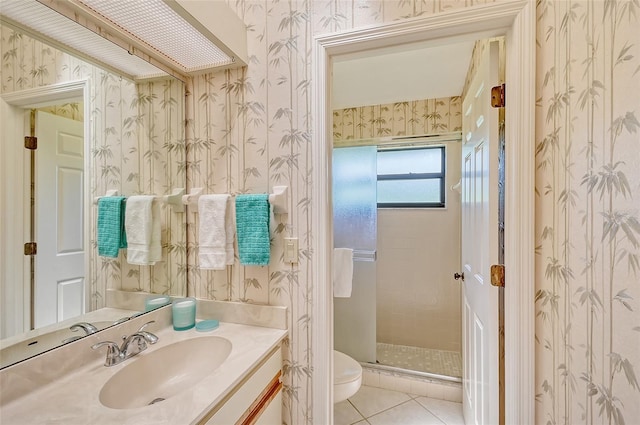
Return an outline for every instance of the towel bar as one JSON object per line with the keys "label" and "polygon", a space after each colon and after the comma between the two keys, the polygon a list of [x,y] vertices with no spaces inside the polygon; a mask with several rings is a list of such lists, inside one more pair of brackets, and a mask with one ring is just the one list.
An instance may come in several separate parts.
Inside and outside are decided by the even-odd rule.
{"label": "towel bar", "polygon": [[[184,208],[181,202],[180,203],[181,198],[184,193],[184,188],[177,188],[173,190],[172,194],[163,196],[154,196],[154,201],[161,201],[172,206],[174,212],[183,212]],[[100,198],[105,197],[119,196],[118,190],[107,190],[104,196],[99,197],[95,197],[93,203],[97,205]]]}
{"label": "towel bar", "polygon": [[[272,206],[274,214],[288,214],[288,186],[273,186],[273,193],[269,194],[269,204]],[[198,200],[203,193],[203,188],[199,187],[197,188],[192,188],[189,194],[181,196],[182,204],[197,208]],[[235,194],[231,194],[231,196],[235,196]]]}

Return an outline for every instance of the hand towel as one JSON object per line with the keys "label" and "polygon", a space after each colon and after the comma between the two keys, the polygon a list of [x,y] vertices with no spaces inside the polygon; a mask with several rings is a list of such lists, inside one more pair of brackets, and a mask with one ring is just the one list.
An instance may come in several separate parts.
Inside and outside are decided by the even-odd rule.
{"label": "hand towel", "polygon": [[250,194],[236,196],[236,225],[239,257],[241,265],[268,265],[270,260],[270,235],[269,231],[270,213],[270,207],[268,201],[268,194]]}
{"label": "hand towel", "polygon": [[198,201],[199,229],[199,265],[201,269],[223,270],[227,264],[233,264],[234,258],[233,242],[235,233],[230,203],[230,195],[226,194],[215,194],[213,195],[201,195]]}
{"label": "hand towel", "polygon": [[152,202],[152,219],[151,238],[149,254],[149,260],[150,266],[162,260],[161,227],[161,211],[160,202]]}
{"label": "hand towel", "polygon": [[98,255],[106,257],[117,258],[120,248],[127,248],[127,242],[124,224],[125,211],[126,201],[124,197],[110,196],[99,198],[98,203],[97,230]]}
{"label": "hand towel", "polygon": [[234,217],[234,206],[231,198],[226,205],[225,219],[226,239],[226,245],[225,249],[226,253],[226,265],[233,265],[235,262],[235,255],[234,244],[236,232]]}
{"label": "hand towel", "polygon": [[127,234],[128,243],[127,258],[128,263],[139,265],[152,265],[161,260],[161,237],[160,214],[159,205],[153,203],[154,196],[144,195],[132,196],[128,198],[125,216],[125,226]]}
{"label": "hand towel", "polygon": [[333,254],[333,285],[334,297],[347,298],[351,296],[353,275],[353,250],[348,248],[335,248]]}

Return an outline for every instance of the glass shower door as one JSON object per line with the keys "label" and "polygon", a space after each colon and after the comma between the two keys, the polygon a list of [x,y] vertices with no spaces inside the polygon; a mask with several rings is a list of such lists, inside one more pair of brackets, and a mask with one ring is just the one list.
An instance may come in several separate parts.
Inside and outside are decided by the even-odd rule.
{"label": "glass shower door", "polygon": [[377,150],[376,146],[337,148],[333,150],[333,218],[334,248],[350,248],[354,250],[354,260],[352,293],[350,298],[334,298],[334,348],[361,362],[376,363],[376,266],[375,259],[377,232],[377,163],[376,158]]}

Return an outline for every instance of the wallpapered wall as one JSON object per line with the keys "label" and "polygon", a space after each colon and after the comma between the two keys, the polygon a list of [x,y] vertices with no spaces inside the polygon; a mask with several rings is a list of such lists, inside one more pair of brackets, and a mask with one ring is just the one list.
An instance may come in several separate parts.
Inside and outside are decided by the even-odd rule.
{"label": "wallpapered wall", "polygon": [[[536,141],[537,145],[537,295],[536,358],[537,423],[628,423],[640,416],[639,387],[636,373],[640,365],[640,317],[638,311],[639,186],[638,91],[640,37],[637,4],[634,0],[580,1],[537,1],[538,16]],[[190,187],[202,185],[207,192],[265,192],[278,183],[291,186],[290,215],[278,218],[270,267],[233,267],[231,272],[199,272],[196,257],[195,218],[189,218],[189,240],[188,260],[176,259],[178,272],[188,271],[197,296],[288,305],[291,336],[285,351],[285,423],[292,424],[310,423],[313,416],[311,400],[311,360],[312,262],[310,226],[312,206],[310,111],[311,44],[313,35],[477,5],[481,0],[346,0],[320,1],[236,0],[227,2],[248,25],[250,67],[207,74],[195,78],[189,101],[195,118],[188,124],[194,135],[188,142],[186,175]],[[296,268],[282,262],[281,236],[290,234],[300,237],[301,258]],[[5,82],[4,49],[2,89],[16,81]],[[126,134],[128,126],[117,126],[117,134]],[[165,148],[152,150],[162,155],[174,152]],[[31,79],[28,69],[17,77]],[[139,148],[134,157],[148,148]]]}
{"label": "wallpapered wall", "polygon": [[46,112],[53,115],[65,117],[74,120],[82,122],[84,118],[83,102],[72,102],[62,104],[43,107],[38,108],[39,112],[40,111]]}
{"label": "wallpapered wall", "polygon": [[[537,136],[537,290],[537,423],[621,422],[623,416],[628,421],[640,416],[639,389],[635,373],[639,366],[638,266],[639,210],[638,133],[638,5],[632,1],[538,1]],[[272,185],[287,182],[292,186],[291,213],[280,227],[281,233],[300,236],[303,256],[295,269],[280,262],[280,237],[273,242],[277,255],[268,270],[239,269],[230,279],[233,297],[289,305],[292,336],[287,352],[286,422],[291,424],[308,422],[312,415],[310,365],[311,272],[313,264],[309,251],[312,200],[310,174],[310,50],[313,35],[476,5],[481,2],[471,0],[327,1],[299,2],[268,1],[228,1],[248,26],[251,63],[247,69],[207,75],[197,79],[192,99],[197,112],[196,147],[190,154],[195,161],[187,177],[200,184],[219,185],[221,191],[266,191]],[[227,292],[225,276],[216,276],[214,285],[199,283],[199,292]]]}
{"label": "wallpapered wall", "polygon": [[333,110],[333,133],[334,141],[372,138],[390,136],[433,134],[461,131],[462,127],[461,96],[446,98],[428,99],[379,105],[370,105],[337,110]]}
{"label": "wallpapered wall", "polygon": [[537,422],[542,423],[637,423],[640,417],[640,387],[638,379],[640,364],[640,245],[640,132],[640,30],[638,1],[542,1],[538,2],[537,48],[536,181],[537,324]]}
{"label": "wallpapered wall", "polygon": [[[1,80],[1,92],[5,93],[70,81],[90,78],[91,146],[91,170],[88,176],[91,180],[92,196],[100,196],[110,189],[116,189],[123,195],[144,194],[170,194],[172,187],[185,187],[185,169],[183,84],[175,80],[156,81],[137,84],[101,69],[2,25],[0,51],[2,55]],[[118,259],[108,259],[97,256],[97,249],[90,250],[90,274],[92,309],[104,307],[105,287],[176,294],[185,294],[184,281],[186,255],[184,218],[182,214],[176,214],[166,207],[162,207],[164,261],[152,267],[129,266],[122,251]],[[72,105],[57,106],[58,112],[68,112],[75,118],[81,118],[82,110],[76,111]],[[90,219],[93,224],[96,219],[96,208],[92,206]],[[92,228],[91,245],[95,248],[96,240],[95,228]]]}

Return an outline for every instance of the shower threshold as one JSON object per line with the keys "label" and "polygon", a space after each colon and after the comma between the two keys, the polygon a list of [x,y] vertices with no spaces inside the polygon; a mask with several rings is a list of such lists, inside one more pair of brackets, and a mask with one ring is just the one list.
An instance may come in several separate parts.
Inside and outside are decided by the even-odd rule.
{"label": "shower threshold", "polygon": [[378,342],[376,350],[377,365],[386,368],[386,370],[395,370],[402,371],[406,374],[411,374],[415,376],[428,377],[449,381],[460,382],[462,374],[462,361],[460,352],[401,345]]}
{"label": "shower threshold", "polygon": [[368,369],[380,371],[392,372],[392,373],[409,377],[413,377],[426,378],[431,380],[461,383],[462,381],[462,377],[457,377],[437,374],[435,373],[412,370],[399,367],[386,365],[377,363],[376,364],[372,363],[360,362],[361,366]]}

